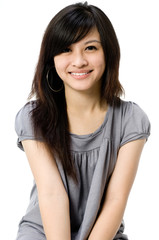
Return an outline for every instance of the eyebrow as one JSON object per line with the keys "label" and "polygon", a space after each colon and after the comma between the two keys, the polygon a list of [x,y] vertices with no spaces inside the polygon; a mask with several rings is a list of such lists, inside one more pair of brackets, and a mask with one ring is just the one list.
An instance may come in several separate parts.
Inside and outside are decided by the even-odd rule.
{"label": "eyebrow", "polygon": [[91,40],[86,42],[85,41],[85,45],[90,44],[88,43],[96,42],[101,44],[101,42],[97,40]]}

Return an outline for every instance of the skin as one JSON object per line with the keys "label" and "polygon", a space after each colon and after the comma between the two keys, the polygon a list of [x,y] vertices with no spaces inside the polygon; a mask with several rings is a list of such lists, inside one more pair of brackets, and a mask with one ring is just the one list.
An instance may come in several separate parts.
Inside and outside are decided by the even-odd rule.
{"label": "skin", "polygon": [[[107,112],[107,104],[100,101],[100,92],[101,78],[106,65],[103,50],[101,45],[98,31],[94,28],[86,37],[77,43],[73,44],[66,50],[54,58],[55,66],[58,73],[64,83],[66,96],[68,118],[71,132],[78,134],[87,134],[95,131],[102,123]],[[45,143],[32,140],[24,140],[22,143],[28,159],[37,186],[40,210],[47,240],[71,240],[70,226],[69,205],[69,200],[61,179],[57,166]],[[135,178],[141,153],[145,142],[144,139],[127,143],[119,149],[116,166],[110,181],[102,210],[87,240],[112,240],[114,237],[121,223],[129,194]]]}
{"label": "skin", "polygon": [[100,81],[106,66],[104,52],[100,40],[100,36],[96,28],[90,31],[85,38],[78,42],[72,45],[67,48],[60,54],[54,57],[54,61],[56,70],[58,74],[63,81],[65,86],[66,93],[72,91],[80,91],[88,93],[93,92],[99,95],[99,89],[101,82]]}
{"label": "skin", "polygon": [[[88,134],[92,132],[98,128],[102,123],[104,119],[107,110],[107,106],[106,102],[101,102],[100,98],[100,94],[101,80],[103,74],[106,66],[104,52],[101,43],[100,36],[96,28],[91,30],[87,36],[80,41],[70,46],[62,53],[54,57],[54,62],[56,70],[62,80],[63,80],[65,88],[65,93],[67,105],[68,117],[70,125],[70,131],[79,135],[84,134]],[[91,121],[93,117],[94,121]]]}

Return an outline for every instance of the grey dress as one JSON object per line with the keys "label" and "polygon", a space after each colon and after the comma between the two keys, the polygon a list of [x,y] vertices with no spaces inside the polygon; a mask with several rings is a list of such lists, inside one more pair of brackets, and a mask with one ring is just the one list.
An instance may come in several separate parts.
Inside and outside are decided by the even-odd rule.
{"label": "grey dress", "polygon": [[[66,174],[57,158],[56,160],[60,174],[69,197],[70,205],[71,235],[71,240],[86,240],[96,220],[101,207],[102,207],[102,198],[107,188],[108,183],[113,171],[117,158],[117,154],[120,147],[129,142],[138,139],[147,139],[150,133],[150,124],[147,116],[139,106],[132,102],[121,101],[120,106],[109,106],[108,110],[103,123],[94,133],[86,135],[80,135],[70,134],[71,140],[71,151],[76,169],[79,182],[77,186]],[[35,182],[34,183],[30,198],[30,203],[25,215],[20,222],[17,240],[46,240],[41,219],[38,201],[37,190]],[[31,101],[22,108],[18,113],[16,117],[15,126],[18,137],[18,146],[23,150],[21,141],[27,139],[35,139],[31,119],[30,112],[37,102]],[[114,239],[118,240],[120,239],[127,240],[128,238],[124,233],[124,223],[123,221]],[[43,140],[39,134],[38,140]]]}

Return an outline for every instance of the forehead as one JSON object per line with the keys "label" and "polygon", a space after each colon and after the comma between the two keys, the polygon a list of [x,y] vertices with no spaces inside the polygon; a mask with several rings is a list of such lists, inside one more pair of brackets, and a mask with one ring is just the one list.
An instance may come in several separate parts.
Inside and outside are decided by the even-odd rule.
{"label": "forehead", "polygon": [[94,28],[90,30],[86,36],[79,41],[75,43],[72,44],[84,43],[82,44],[87,44],[88,41],[88,43],[91,42],[99,42],[100,44],[101,41],[99,33],[97,29],[98,28]]}

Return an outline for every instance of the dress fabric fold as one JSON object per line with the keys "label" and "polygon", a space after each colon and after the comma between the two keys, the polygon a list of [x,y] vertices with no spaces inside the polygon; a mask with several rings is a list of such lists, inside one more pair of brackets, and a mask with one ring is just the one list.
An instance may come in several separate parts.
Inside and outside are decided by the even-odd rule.
{"label": "dress fabric fold", "polygon": [[[137,105],[131,102],[121,101],[120,106],[109,106],[103,124],[93,133],[86,135],[78,135],[70,133],[71,143],[71,152],[77,173],[78,183],[76,184],[71,178],[67,176],[58,158],[56,156],[55,158],[63,183],[69,198],[70,206],[71,234],[71,240],[86,240],[88,237],[102,207],[104,195],[115,166],[119,149],[125,144],[131,141],[144,138],[147,139],[150,134],[150,123],[144,111]],[[18,235],[16,240],[24,240],[41,239],[46,240],[41,218],[38,199],[37,188],[34,181],[30,197],[30,202],[26,212],[20,222]],[[36,106],[36,102],[34,101],[25,105],[18,113],[16,117],[15,127],[18,137],[17,145],[22,151],[23,149],[21,142],[26,139],[38,139],[34,137],[33,125],[31,121],[31,116],[30,111]],[[124,233],[124,223],[123,221],[114,239],[115,240],[128,240],[128,237]],[[43,141],[42,137],[39,134],[39,140]],[[30,234],[33,233],[33,238],[31,239]]]}

